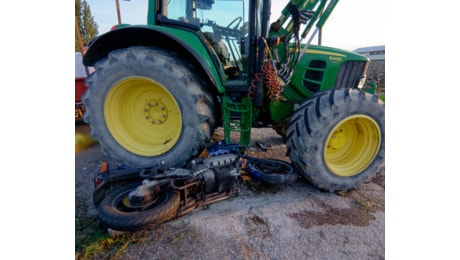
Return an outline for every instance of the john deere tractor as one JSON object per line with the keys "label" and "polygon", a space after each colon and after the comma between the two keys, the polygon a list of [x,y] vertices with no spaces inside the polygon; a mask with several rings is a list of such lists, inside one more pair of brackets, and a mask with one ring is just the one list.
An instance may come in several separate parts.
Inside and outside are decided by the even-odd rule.
{"label": "john deere tractor", "polygon": [[94,67],[95,71],[86,80],[88,89],[82,98],[87,108],[84,119],[90,125],[92,135],[100,144],[104,153],[133,167],[154,167],[164,160],[172,167],[180,167],[199,155],[208,145],[216,127],[223,126],[225,142],[231,143],[230,135],[236,132],[240,145],[249,145],[252,127],[273,127],[285,140],[291,162],[297,171],[318,188],[329,191],[346,190],[356,187],[374,173],[379,165],[384,162],[385,130],[384,105],[366,84],[366,74],[369,62],[367,57],[355,53],[310,43],[318,34],[339,0],[289,0],[279,17],[270,24],[271,0],[149,0],[146,25],[121,24],[110,31],[93,39],[83,61],[84,65]]}

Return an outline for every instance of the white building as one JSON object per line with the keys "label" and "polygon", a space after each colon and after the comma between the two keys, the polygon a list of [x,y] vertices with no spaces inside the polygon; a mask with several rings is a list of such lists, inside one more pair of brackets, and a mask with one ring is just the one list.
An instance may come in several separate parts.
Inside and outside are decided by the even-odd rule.
{"label": "white building", "polygon": [[381,46],[377,46],[365,47],[359,48],[353,51],[354,52],[359,53],[366,56],[370,58],[370,60],[385,60],[385,45],[379,45]]}

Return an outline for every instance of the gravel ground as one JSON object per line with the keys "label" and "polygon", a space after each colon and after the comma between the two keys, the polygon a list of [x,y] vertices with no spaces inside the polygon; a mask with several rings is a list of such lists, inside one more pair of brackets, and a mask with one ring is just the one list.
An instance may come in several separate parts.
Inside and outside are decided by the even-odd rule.
{"label": "gravel ground", "polygon": [[[167,258],[208,259],[365,259],[385,259],[385,183],[384,164],[379,171],[369,183],[362,184],[358,189],[344,194],[326,193],[320,191],[301,178],[292,184],[283,186],[273,186],[252,182],[242,183],[239,196],[213,204],[208,208],[198,209],[190,214],[163,224],[148,230],[137,232],[135,240],[129,244],[120,257],[122,259],[163,259]],[[76,217],[96,216],[96,212],[92,203],[92,180],[100,162],[106,160],[110,162],[110,158],[103,155],[99,146],[95,145],[77,154],[75,158],[76,190],[75,198],[76,208]],[[271,128],[253,129],[251,147],[248,154],[256,157],[289,160],[285,155],[286,150],[281,138]],[[76,131],[89,132],[88,125],[76,125]],[[255,142],[269,144],[269,150],[263,151]],[[222,129],[218,129],[214,137],[217,141],[223,138]]]}

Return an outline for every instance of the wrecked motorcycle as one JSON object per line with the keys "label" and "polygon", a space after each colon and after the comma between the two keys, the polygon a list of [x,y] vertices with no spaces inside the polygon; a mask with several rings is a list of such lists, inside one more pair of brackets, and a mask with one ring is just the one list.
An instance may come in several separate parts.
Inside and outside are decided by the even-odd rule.
{"label": "wrecked motorcycle", "polygon": [[188,168],[168,168],[166,162],[162,161],[160,167],[154,168],[134,169],[123,167],[111,169],[105,164],[94,180],[95,188],[93,199],[98,211],[98,218],[102,225],[110,229],[120,231],[135,231],[159,224],[175,218],[183,216],[198,208],[239,195],[242,171],[254,180],[274,184],[281,184],[292,183],[297,179],[297,175],[289,164],[283,161],[262,159],[226,152],[222,153],[218,151],[211,152],[211,157],[205,159],[199,158],[190,162]]}

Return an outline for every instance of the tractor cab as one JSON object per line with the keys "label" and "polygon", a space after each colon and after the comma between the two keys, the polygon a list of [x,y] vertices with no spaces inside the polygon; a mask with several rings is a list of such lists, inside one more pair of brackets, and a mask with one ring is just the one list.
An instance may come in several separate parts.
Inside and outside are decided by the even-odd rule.
{"label": "tractor cab", "polygon": [[[250,15],[251,10],[256,10],[255,7],[251,6],[248,0],[225,1],[221,0],[171,0],[167,1],[161,1],[162,5],[155,15],[155,23],[167,26],[178,26],[196,31],[200,31],[212,54],[215,63],[219,63],[224,72],[223,83],[226,88],[239,88],[243,91],[247,91],[250,79],[250,69],[256,61],[250,61],[249,57],[255,57],[250,48],[251,40],[251,35],[260,34],[259,26],[251,26],[251,24],[256,24],[260,19],[255,16]],[[254,17],[254,21],[250,21],[250,17]]]}

